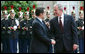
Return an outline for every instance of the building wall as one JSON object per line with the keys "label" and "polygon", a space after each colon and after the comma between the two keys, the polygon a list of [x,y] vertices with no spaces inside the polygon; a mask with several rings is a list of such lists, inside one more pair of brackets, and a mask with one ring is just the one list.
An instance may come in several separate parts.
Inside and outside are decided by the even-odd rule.
{"label": "building wall", "polygon": [[71,13],[73,9],[72,7],[74,6],[75,8],[76,20],[78,20],[79,16],[79,11],[80,5],[81,7],[80,1],[37,1],[37,3],[38,7],[42,7],[46,8],[48,5],[50,8],[51,14],[51,18],[53,18],[53,7],[55,3],[60,4],[64,7],[62,8],[66,7],[66,10],[67,14],[71,15]]}
{"label": "building wall", "polygon": [[75,7],[75,11],[76,19],[77,21],[79,17],[79,12],[80,2],[78,1],[56,1],[57,4],[62,4],[64,8],[65,6],[67,8],[66,12],[67,10],[67,14],[71,15],[72,9],[73,11],[73,5]]}
{"label": "building wall", "polygon": [[[46,10],[48,5],[50,8],[50,13],[51,17],[49,18],[53,18],[54,17],[53,14],[53,7],[56,2],[57,1],[37,1],[37,6],[40,7],[44,7]],[[46,16],[45,17],[46,19]]]}

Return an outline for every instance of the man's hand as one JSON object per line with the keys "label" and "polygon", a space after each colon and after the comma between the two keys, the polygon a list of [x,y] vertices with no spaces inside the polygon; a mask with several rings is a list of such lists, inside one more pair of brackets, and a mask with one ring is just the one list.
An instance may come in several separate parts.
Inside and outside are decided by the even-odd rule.
{"label": "man's hand", "polygon": [[56,43],[57,42],[53,39],[51,39],[51,44],[55,45]]}
{"label": "man's hand", "polygon": [[78,45],[76,44],[73,45],[73,50],[76,50],[78,47]]}

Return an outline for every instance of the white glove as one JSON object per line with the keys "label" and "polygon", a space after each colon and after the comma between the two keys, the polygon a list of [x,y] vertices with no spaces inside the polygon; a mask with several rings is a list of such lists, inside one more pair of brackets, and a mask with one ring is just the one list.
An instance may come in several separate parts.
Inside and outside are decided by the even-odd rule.
{"label": "white glove", "polygon": [[82,30],[84,30],[84,26],[83,25]]}
{"label": "white glove", "polygon": [[17,28],[17,26],[16,26],[13,27],[15,31]]}

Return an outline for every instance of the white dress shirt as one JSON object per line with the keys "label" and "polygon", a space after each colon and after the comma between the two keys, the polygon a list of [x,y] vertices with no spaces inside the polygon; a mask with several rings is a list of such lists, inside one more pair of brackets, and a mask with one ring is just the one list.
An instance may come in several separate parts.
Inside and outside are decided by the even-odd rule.
{"label": "white dress shirt", "polygon": [[58,22],[59,24],[59,19],[60,21],[59,17],[61,17],[62,24],[64,27],[64,15],[63,12],[61,16],[58,16]]}
{"label": "white dress shirt", "polygon": [[39,19],[42,24],[42,19],[38,17],[36,18]]}

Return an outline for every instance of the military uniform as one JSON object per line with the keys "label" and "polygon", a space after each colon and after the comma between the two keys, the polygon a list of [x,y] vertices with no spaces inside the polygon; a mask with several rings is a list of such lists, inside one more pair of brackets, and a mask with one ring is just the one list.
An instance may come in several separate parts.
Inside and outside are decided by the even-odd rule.
{"label": "military uniform", "polygon": [[9,42],[9,36],[8,31],[9,29],[8,28],[10,25],[10,23],[8,19],[7,7],[5,5],[4,9],[6,10],[3,11],[3,15],[4,19],[2,20],[1,21],[1,39],[3,46],[3,51],[1,52],[5,53],[9,53],[10,51],[9,45],[10,47]]}
{"label": "military uniform", "polygon": [[25,51],[23,50],[25,50],[23,46],[26,46],[22,44],[24,44],[24,41],[22,35],[22,27],[21,26],[23,19],[24,21],[23,16],[23,12],[21,11],[21,7],[19,7],[18,17],[20,17],[18,19],[20,24],[19,25],[18,33],[19,39],[19,53],[25,53]]}
{"label": "military uniform", "polygon": [[84,10],[83,12],[84,8],[82,6],[80,7],[79,16],[80,16],[77,22],[78,33],[78,37],[79,39],[78,38],[79,44],[79,51],[80,53],[84,53]]}
{"label": "military uniform", "polygon": [[[29,49],[30,45],[29,47],[30,43],[30,20],[24,19],[24,20],[20,22],[20,29],[19,42],[19,53],[29,53]],[[25,17],[28,16],[29,18],[29,11],[25,12]],[[27,9],[28,9],[28,8],[27,7]]]}
{"label": "military uniform", "polygon": [[[1,23],[2,24],[1,28],[2,34],[1,39],[2,37],[3,49],[3,53],[9,53],[9,35],[7,34],[9,23],[9,21],[4,19],[3,19]],[[4,26],[5,28],[6,29],[3,28]]]}
{"label": "military uniform", "polygon": [[32,38],[32,24],[35,18],[36,18],[35,11],[35,7],[34,10],[31,11],[32,17],[30,20],[30,32]]}
{"label": "military uniform", "polygon": [[[21,50],[20,49],[20,53],[27,53],[27,48],[29,52],[28,46],[29,48],[30,40],[30,29],[29,31],[30,27],[30,23],[29,25],[30,21],[31,20],[24,20],[20,23],[20,27],[21,33],[20,31],[21,34],[19,36],[20,40],[19,41],[20,45],[19,46]],[[28,28],[28,30],[24,29],[27,28]]]}
{"label": "military uniform", "polygon": [[[9,51],[10,53],[9,48],[10,50],[9,45],[10,47],[9,43],[9,39],[8,30],[9,25],[10,26],[9,22],[10,23],[7,17],[7,16],[6,17],[5,19],[5,16],[3,20],[1,20],[1,41],[3,45],[2,49],[2,53],[9,53]],[[3,12],[3,15],[9,15],[8,14],[6,8]]]}
{"label": "military uniform", "polygon": [[[84,30],[80,29],[78,29],[78,33],[79,43],[79,47],[80,53],[84,53]],[[83,19],[79,19],[77,22],[77,27],[83,27],[84,25],[84,20]]]}
{"label": "military uniform", "polygon": [[[46,26],[47,24],[48,31],[48,35],[50,39],[53,39],[50,34],[50,24],[49,23],[50,19],[50,15],[49,17],[50,13],[49,6],[47,6],[47,11],[46,12],[47,18],[45,20]],[[49,53],[53,53],[53,50],[51,49],[53,49],[51,44],[49,47]]]}
{"label": "military uniform", "polygon": [[[16,18],[15,20],[15,16],[13,19],[12,17],[9,19],[10,23],[10,28],[9,26],[10,30],[10,38],[9,36],[10,40],[9,39],[10,47],[10,53],[17,53],[17,44],[18,38],[17,27],[19,26],[19,22]],[[13,6],[11,6],[12,9],[10,11],[10,17],[11,15],[11,14],[15,14],[13,7]],[[13,16],[14,15],[12,15],[12,16]]]}
{"label": "military uniform", "polygon": [[30,20],[31,25],[29,26],[32,26],[32,23],[36,17],[35,14],[35,7],[34,10],[31,11],[32,18]]}
{"label": "military uniform", "polygon": [[17,53],[17,47],[18,35],[17,30],[12,29],[16,26],[17,26],[16,21],[15,23],[15,19],[9,19],[10,23],[11,27],[10,25],[11,29],[10,31],[11,33],[9,39],[10,37],[10,47],[11,53]]}

